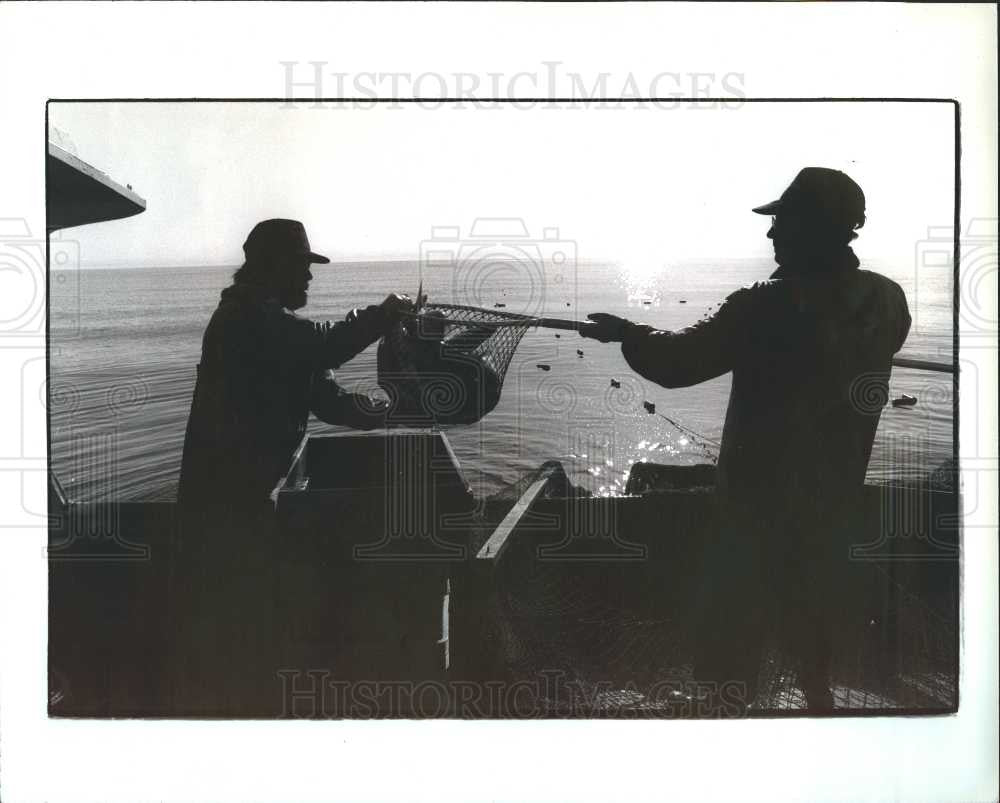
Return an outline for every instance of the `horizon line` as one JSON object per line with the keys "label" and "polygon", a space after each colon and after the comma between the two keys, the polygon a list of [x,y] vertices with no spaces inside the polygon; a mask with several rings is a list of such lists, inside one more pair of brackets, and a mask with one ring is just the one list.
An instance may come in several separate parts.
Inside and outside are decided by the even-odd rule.
{"label": "horizon line", "polygon": [[[191,262],[169,263],[151,262],[138,264],[129,262],[120,263],[97,263],[66,267],[49,266],[50,271],[57,272],[76,270],[117,270],[140,269],[203,268],[208,269],[239,268],[243,262]],[[395,255],[353,255],[345,257],[331,257],[330,266],[338,265],[363,264],[377,262],[421,262],[421,256]],[[750,256],[742,255],[716,255],[702,257],[689,255],[661,260],[665,265],[671,262],[709,261],[716,259],[750,261],[771,260],[771,255]],[[628,257],[593,256],[577,258],[577,264],[617,264],[627,261]],[[494,261],[499,262],[505,261],[518,262],[519,260],[498,255]],[[434,265],[435,269],[441,265]]]}

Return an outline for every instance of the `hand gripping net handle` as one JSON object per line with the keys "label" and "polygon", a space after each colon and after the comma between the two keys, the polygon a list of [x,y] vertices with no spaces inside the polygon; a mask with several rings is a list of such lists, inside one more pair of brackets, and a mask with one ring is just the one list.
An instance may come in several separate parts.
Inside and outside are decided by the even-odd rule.
{"label": "hand gripping net handle", "polygon": [[[462,325],[467,326],[474,323],[477,327],[481,326],[498,328],[511,327],[538,327],[565,330],[578,330],[589,323],[574,320],[549,317],[534,317],[492,309],[450,304],[426,304],[423,309],[438,310],[446,316],[440,320],[445,324]],[[404,313],[405,316],[415,318],[420,316],[413,313]]]}
{"label": "hand gripping net handle", "polygon": [[[463,314],[478,313],[490,316],[495,316],[495,320],[485,319],[477,322],[477,326],[489,326],[498,328],[522,326],[526,328],[535,327],[578,331],[584,327],[592,325],[591,321],[582,321],[549,317],[533,317],[468,306],[443,304],[427,304],[424,308],[440,310],[447,315],[442,321],[447,324],[467,324],[469,320],[459,317]],[[891,361],[893,366],[934,372],[955,373],[954,365],[937,361],[908,358],[896,355]],[[448,317],[449,312],[455,313],[455,317]]]}

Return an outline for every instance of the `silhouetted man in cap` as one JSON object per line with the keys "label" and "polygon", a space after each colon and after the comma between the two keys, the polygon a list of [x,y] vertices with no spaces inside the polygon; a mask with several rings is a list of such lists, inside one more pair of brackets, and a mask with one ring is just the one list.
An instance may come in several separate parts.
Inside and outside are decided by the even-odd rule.
{"label": "silhouetted man in cap", "polygon": [[255,225],[244,245],[246,260],[222,295],[203,337],[202,354],[185,438],[179,493],[182,526],[173,559],[174,637],[171,671],[172,710],[175,715],[260,715],[276,709],[282,693],[278,675],[280,634],[290,626],[278,614],[280,576],[276,570],[284,559],[274,527],[271,492],[290,467],[293,453],[305,433],[310,412],[325,421],[363,429],[384,424],[385,405],[342,391],[331,372],[380,338],[412,302],[404,296],[390,295],[381,304],[350,312],[344,321],[317,323],[301,317],[294,311],[306,305],[311,264],[326,264],[330,260],[312,251],[301,222],[274,218]]}
{"label": "silhouetted man in cap", "polygon": [[717,470],[718,529],[706,549],[696,632],[696,681],[744,684],[748,704],[754,698],[764,643],[773,624],[780,642],[797,660],[799,682],[813,711],[833,708],[830,665],[837,606],[849,609],[847,540],[843,537],[857,511],[881,409],[871,398],[886,399],[892,358],[907,337],[911,319],[901,287],[881,275],[862,269],[849,244],[865,221],[865,200],[861,188],[842,171],[810,166],[801,170],[779,199],[752,211],[773,216],[769,236],[778,268],[767,281],[733,292],[713,315],[679,332],[661,331],[611,315],[596,313],[581,334],[606,342],[621,342],[624,359],[639,374],[667,388],[689,387],[732,371],[733,377]]}
{"label": "silhouetted man in cap", "polygon": [[246,263],[235,273],[233,284],[225,289],[204,335],[197,381],[186,434],[179,493],[181,504],[239,507],[267,505],[269,495],[288,468],[295,449],[303,437],[310,412],[329,423],[369,429],[384,425],[385,406],[361,396],[345,393],[336,383],[332,371],[379,339],[411,303],[405,296],[391,295],[380,305],[351,311],[344,321],[316,323],[294,313],[306,304],[312,264],[329,264],[329,258],[312,252],[301,222],[274,218],[255,225],[244,245]]}

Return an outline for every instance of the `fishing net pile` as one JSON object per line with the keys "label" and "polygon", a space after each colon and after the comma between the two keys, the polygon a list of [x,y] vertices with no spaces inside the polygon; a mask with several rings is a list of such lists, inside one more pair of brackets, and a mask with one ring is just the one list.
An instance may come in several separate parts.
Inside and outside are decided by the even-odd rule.
{"label": "fishing net pile", "polygon": [[[533,537],[518,538],[507,548],[496,578],[498,631],[507,670],[514,679],[529,682],[539,697],[524,704],[526,714],[565,716],[689,716],[697,712],[688,696],[699,687],[692,671],[696,644],[707,636],[694,628],[696,573],[688,572],[695,543],[670,529],[686,523],[663,521],[663,537],[670,541],[670,558],[639,564],[627,561],[580,561],[540,558]],[[956,588],[920,589],[892,576],[878,563],[859,561],[851,565],[851,593],[858,595],[857,616],[851,615],[837,634],[831,672],[833,700],[839,710],[946,710],[957,697]],[[807,707],[795,658],[772,633],[762,656],[754,712],[804,711]],[[714,467],[703,464],[676,471],[672,493],[708,493],[704,484]],[[560,465],[543,495],[549,499],[581,499],[586,506],[604,504],[570,483]],[[488,500],[498,519],[543,472],[544,466]],[[830,603],[840,608],[845,600],[837,598]],[[661,476],[659,487],[668,487]]]}
{"label": "fishing net pile", "polygon": [[[595,710],[608,714],[647,711],[652,717],[683,709],[685,698],[697,685],[692,670],[695,641],[706,636],[691,630],[690,607],[679,596],[665,602],[655,589],[644,598],[627,587],[626,581],[615,577],[615,570],[601,569],[527,560],[506,565],[500,587],[500,624],[508,668],[514,677],[532,680],[559,673],[561,694],[546,694],[543,687],[535,708],[565,715]],[[841,639],[832,667],[832,690],[836,707],[843,710],[944,710],[954,702],[957,679],[954,622],[919,595],[879,577],[873,567],[860,568],[872,578],[868,591],[875,614]],[[773,639],[764,651],[754,708],[757,712],[806,710],[807,706],[795,659]]]}
{"label": "fishing net pile", "polygon": [[377,358],[378,382],[390,397],[389,424],[406,426],[473,424],[493,410],[499,401],[504,378],[512,357],[522,337],[534,320],[525,316],[479,308],[444,304],[426,304],[418,314],[405,317],[380,341]]}

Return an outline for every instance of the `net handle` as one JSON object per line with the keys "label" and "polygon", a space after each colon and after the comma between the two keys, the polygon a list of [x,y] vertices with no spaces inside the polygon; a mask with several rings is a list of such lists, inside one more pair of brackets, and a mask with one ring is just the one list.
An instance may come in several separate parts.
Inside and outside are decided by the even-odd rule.
{"label": "net handle", "polygon": [[[436,320],[444,324],[463,325],[472,325],[479,327],[501,328],[514,326],[523,327],[538,327],[563,330],[577,330],[591,323],[567,319],[547,317],[533,317],[510,313],[503,313],[509,320],[484,321],[472,321],[443,317]],[[456,309],[495,314],[493,310],[469,306],[449,305],[449,309]],[[405,311],[401,313],[404,317],[415,318],[420,317],[418,313]],[[430,308],[435,308],[435,305],[426,305]]]}
{"label": "net handle", "polygon": [[[955,369],[953,365],[935,361],[916,359],[896,356],[892,358],[891,363],[894,367],[908,368],[919,370],[955,374]],[[568,319],[550,318],[536,318],[530,325],[553,329],[570,330],[579,330],[580,328],[595,325],[589,321],[577,321]]]}
{"label": "net handle", "polygon": [[[501,313],[509,320],[495,321],[474,321],[476,326],[499,328],[514,326],[523,326],[576,331],[591,324],[590,322],[548,317],[533,317],[512,313]],[[946,363],[895,356],[890,363],[896,367],[955,374],[955,365]],[[429,304],[428,308],[463,310],[496,314],[494,310],[464,305],[439,305]],[[460,325],[467,325],[471,322],[446,318],[438,319],[445,323]],[[416,313],[404,312],[403,315],[414,318],[418,317]]]}

